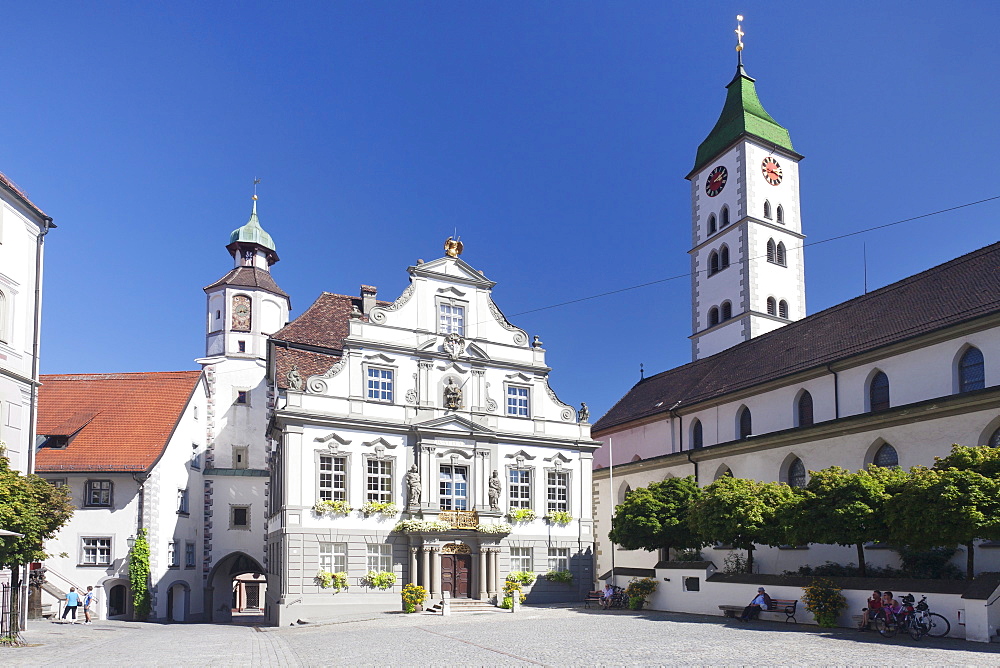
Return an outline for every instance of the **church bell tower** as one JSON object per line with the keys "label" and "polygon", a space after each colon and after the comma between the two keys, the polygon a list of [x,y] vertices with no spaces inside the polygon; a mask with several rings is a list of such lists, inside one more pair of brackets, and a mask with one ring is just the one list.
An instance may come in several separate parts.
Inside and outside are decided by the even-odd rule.
{"label": "church bell tower", "polygon": [[686,176],[692,187],[692,240],[691,259],[692,293],[692,357],[697,361],[805,316],[806,312],[800,209],[798,163],[803,157],[794,150],[788,132],[765,111],[756,93],[755,80],[746,73],[742,61],[742,26],[736,28],[738,61],[735,76],[727,86],[726,102],[716,125],[698,148],[694,169]]}

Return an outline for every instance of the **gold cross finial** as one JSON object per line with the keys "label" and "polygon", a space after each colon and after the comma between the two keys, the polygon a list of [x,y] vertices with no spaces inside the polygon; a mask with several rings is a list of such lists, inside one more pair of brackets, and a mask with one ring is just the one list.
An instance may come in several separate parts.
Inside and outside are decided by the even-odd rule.
{"label": "gold cross finial", "polygon": [[745,34],[741,27],[741,23],[744,18],[742,15],[737,15],[738,25],[734,32],[736,33],[738,42],[735,48],[737,52],[741,52],[744,46],[742,40],[743,35]]}
{"label": "gold cross finial", "polygon": [[261,179],[255,177],[254,182],[253,180],[254,187],[254,191],[252,199],[255,201],[258,199],[257,194],[257,185],[261,183]]}

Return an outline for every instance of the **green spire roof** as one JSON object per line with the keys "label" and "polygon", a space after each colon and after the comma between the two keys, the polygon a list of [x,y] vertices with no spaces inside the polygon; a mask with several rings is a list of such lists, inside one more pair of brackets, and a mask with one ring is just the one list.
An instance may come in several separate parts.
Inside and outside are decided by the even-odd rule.
{"label": "green spire roof", "polygon": [[256,199],[255,197],[251,215],[247,223],[243,226],[233,231],[230,237],[230,244],[235,243],[256,243],[272,251],[276,251],[275,245],[271,237],[260,225],[256,210]]}
{"label": "green spire roof", "polygon": [[739,64],[735,78],[727,85],[728,91],[726,101],[719,119],[707,138],[700,144],[692,173],[702,167],[744,134],[749,134],[789,151],[794,152],[788,131],[777,123],[763,108],[756,93],[754,81]]}

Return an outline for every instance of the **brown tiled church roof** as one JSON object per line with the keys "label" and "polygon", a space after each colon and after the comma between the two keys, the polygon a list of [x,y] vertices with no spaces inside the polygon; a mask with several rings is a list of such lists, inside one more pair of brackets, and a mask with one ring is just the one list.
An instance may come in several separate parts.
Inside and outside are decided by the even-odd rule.
{"label": "brown tiled church roof", "polygon": [[65,448],[42,447],[37,453],[36,472],[43,473],[82,471],[146,471],[156,462],[166,446],[198,383],[202,371],[61,375],[42,375],[38,407],[38,433],[43,436],[69,438]]}
{"label": "brown tiled church roof", "polygon": [[[303,379],[326,372],[338,361],[342,353],[343,341],[349,334],[350,315],[355,305],[359,310],[363,308],[362,298],[324,292],[317,299],[304,313],[271,336],[275,352],[275,372],[279,387],[287,388],[287,374],[295,364]],[[391,302],[377,301],[377,306],[389,306]],[[368,316],[362,316],[362,321],[368,322]]]}
{"label": "brown tiled church roof", "polygon": [[996,243],[867,294],[837,305],[715,354],[641,380],[593,426],[593,434],[636,420],[666,412],[678,402],[687,406],[742,390],[795,373],[812,369],[920,335],[1000,311],[1000,243]]}
{"label": "brown tiled church roof", "polygon": [[258,288],[287,298],[288,296],[276,283],[269,271],[255,267],[236,267],[219,280],[205,287],[205,290],[224,285]]}

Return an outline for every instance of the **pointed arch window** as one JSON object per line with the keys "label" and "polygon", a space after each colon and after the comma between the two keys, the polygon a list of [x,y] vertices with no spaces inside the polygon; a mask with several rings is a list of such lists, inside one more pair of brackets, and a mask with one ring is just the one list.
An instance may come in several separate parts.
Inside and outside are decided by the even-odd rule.
{"label": "pointed arch window", "polygon": [[733,477],[731,469],[727,466],[723,465],[717,472],[715,476],[714,480],[718,480],[725,477]]}
{"label": "pointed arch window", "polygon": [[781,266],[787,266],[786,261],[786,248],[783,242],[778,242],[776,249],[776,263]]}
{"label": "pointed arch window", "polygon": [[771,210],[771,205],[769,201],[765,200],[764,205],[764,217],[767,219],[771,219],[772,215]]}
{"label": "pointed arch window", "polygon": [[720,270],[727,268],[730,264],[729,250],[727,245],[723,245],[720,251]]}
{"label": "pointed arch window", "polygon": [[730,224],[730,218],[728,206],[724,206],[721,211],[721,227],[724,228]]}
{"label": "pointed arch window", "polygon": [[776,210],[776,222],[780,224],[784,224],[783,207],[779,204]]}
{"label": "pointed arch window", "polygon": [[740,440],[746,439],[752,435],[752,416],[749,408],[743,407],[740,412],[738,422],[739,428],[739,432],[738,436]]}
{"label": "pointed arch window", "polygon": [[701,421],[696,419],[693,424],[692,428],[691,449],[699,449],[703,447],[703,427]]}
{"label": "pointed arch window", "polygon": [[986,444],[990,447],[1000,447],[1000,428],[997,428],[992,434]]}
{"label": "pointed arch window", "polygon": [[767,243],[767,261],[771,263],[776,263],[776,247],[775,243],[773,239],[769,239]]}
{"label": "pointed arch window", "polygon": [[719,324],[719,309],[716,307],[712,307],[709,311],[709,316],[708,323],[709,327],[714,326]]}
{"label": "pointed arch window", "polygon": [[717,220],[715,214],[710,214],[708,221],[708,233],[711,234],[717,232]]}
{"label": "pointed arch window", "polygon": [[879,370],[871,379],[869,389],[870,412],[875,412],[885,410],[890,407],[890,391],[889,380],[886,374]]}
{"label": "pointed arch window", "polygon": [[779,302],[779,317],[786,319],[790,318],[789,315],[788,304],[784,299]]}
{"label": "pointed arch window", "polygon": [[898,459],[898,454],[895,448],[888,443],[883,443],[875,453],[872,463],[883,468],[891,468],[899,466]]}
{"label": "pointed arch window", "polygon": [[797,403],[797,408],[798,426],[802,427],[809,426],[814,424],[813,405],[813,400],[809,391],[803,391]]}
{"label": "pointed arch window", "polygon": [[975,347],[971,347],[962,355],[958,365],[959,392],[966,392],[976,390],[984,389],[985,385],[984,362],[984,357],[981,351]]}
{"label": "pointed arch window", "polygon": [[789,463],[787,474],[788,484],[790,487],[801,488],[806,487],[807,479],[806,470],[802,461],[797,457]]}
{"label": "pointed arch window", "polygon": [[727,301],[721,305],[721,320],[724,321],[729,320],[732,316],[732,307],[731,302]]}
{"label": "pointed arch window", "polygon": [[719,254],[713,250],[709,257],[709,268],[708,275],[711,276],[718,272],[720,270],[719,263]]}

